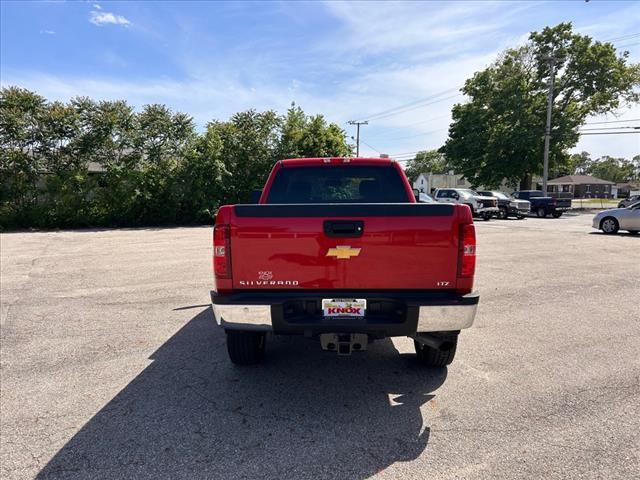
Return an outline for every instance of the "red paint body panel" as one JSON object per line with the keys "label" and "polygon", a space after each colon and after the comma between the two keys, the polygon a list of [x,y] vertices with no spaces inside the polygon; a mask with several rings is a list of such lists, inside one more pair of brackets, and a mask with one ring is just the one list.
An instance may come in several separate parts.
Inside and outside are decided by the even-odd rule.
{"label": "red paint body panel", "polygon": [[[258,280],[260,271],[271,271],[274,280],[298,282],[295,288],[318,289],[424,289],[455,288],[458,252],[458,235],[452,217],[383,217],[355,218],[364,221],[364,235],[359,238],[328,238],[323,231],[323,218],[249,218],[235,217],[232,224],[231,236],[233,267],[233,290],[259,288],[249,282]],[[361,249],[360,254],[349,259],[340,259],[327,255],[329,249],[342,245]],[[291,283],[286,282],[269,288],[292,288]]]}
{"label": "red paint body panel", "polygon": [[[459,278],[459,263],[461,259],[461,239],[462,225],[473,223],[469,208],[464,205],[454,205],[452,216],[387,216],[349,217],[333,216],[329,218],[308,216],[280,217],[236,216],[233,206],[220,207],[215,224],[228,224],[230,228],[231,262],[232,279],[216,279],[216,289],[222,293],[246,290],[338,289],[351,290],[454,290],[463,294],[472,291],[473,277]],[[392,165],[400,171],[407,193],[407,203],[415,203],[412,189],[398,163],[388,159],[320,159],[285,159],[276,163],[266,184],[259,203],[265,203],[278,170],[290,166],[313,166],[338,164],[369,165]],[[324,220],[359,220],[364,222],[364,234],[358,238],[338,238],[326,236],[323,227]],[[338,246],[349,246],[360,250],[359,254],[348,259],[340,259],[327,255],[328,250]]]}

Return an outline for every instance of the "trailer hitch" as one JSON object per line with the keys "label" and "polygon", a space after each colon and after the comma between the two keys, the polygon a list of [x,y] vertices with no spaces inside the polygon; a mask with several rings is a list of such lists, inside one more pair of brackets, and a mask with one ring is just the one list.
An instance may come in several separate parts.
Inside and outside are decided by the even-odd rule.
{"label": "trailer hitch", "polygon": [[365,351],[368,343],[368,335],[359,333],[327,333],[323,334],[320,334],[320,341],[323,350],[338,352],[338,355],[349,355],[354,351]]}

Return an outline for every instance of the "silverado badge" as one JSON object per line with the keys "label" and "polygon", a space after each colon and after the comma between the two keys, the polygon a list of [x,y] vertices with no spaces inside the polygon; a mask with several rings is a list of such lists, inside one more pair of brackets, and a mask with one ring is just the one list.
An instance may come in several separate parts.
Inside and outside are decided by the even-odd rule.
{"label": "silverado badge", "polygon": [[334,248],[330,248],[325,256],[334,256],[338,259],[349,259],[353,256],[358,256],[361,250],[360,248],[353,248],[349,246],[337,246]]}

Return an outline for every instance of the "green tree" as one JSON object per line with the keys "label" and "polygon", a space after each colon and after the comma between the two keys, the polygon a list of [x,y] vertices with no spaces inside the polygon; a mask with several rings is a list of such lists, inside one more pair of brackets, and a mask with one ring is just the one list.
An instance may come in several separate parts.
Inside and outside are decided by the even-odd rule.
{"label": "green tree", "polygon": [[307,116],[301,108],[292,103],[282,121],[280,129],[280,139],[277,148],[277,155],[280,159],[293,158],[297,158],[303,156],[302,152],[305,130],[308,120]]}
{"label": "green tree", "polygon": [[174,223],[178,221],[177,212],[180,201],[175,183],[178,167],[184,154],[192,149],[195,139],[195,126],[192,118],[184,113],[174,113],[167,106],[155,104],[145,106],[142,111],[134,116],[133,145],[133,154],[138,167],[134,175],[136,183],[133,195],[134,199],[132,215],[132,220],[136,223]]}
{"label": "green tree", "polygon": [[135,223],[133,215],[140,173],[140,155],[134,148],[135,115],[132,107],[124,101],[105,101],[95,102],[81,97],[72,101],[80,113],[82,134],[78,140],[78,149],[82,157],[89,160],[89,166],[96,170],[93,195],[94,199],[91,205],[90,221],[94,224],[118,225]]}
{"label": "green tree", "polygon": [[634,180],[635,175],[633,162],[623,158],[615,158],[608,156],[604,156],[589,163],[586,169],[587,174],[603,179],[618,183]]}
{"label": "green tree", "polygon": [[216,209],[222,204],[247,201],[253,189],[261,188],[275,161],[281,158],[305,156],[309,157],[344,156],[352,154],[344,131],[320,115],[308,116],[294,104],[283,117],[272,111],[258,112],[252,110],[235,114],[228,122],[212,121],[201,135],[196,132],[192,118],[186,114],[172,111],[164,105],[146,105],[138,114],[124,101],[95,101],[85,97],[77,97],[66,103],[50,102],[32,92],[14,86],[0,90],[0,226],[53,227],[92,225],[126,226],[171,223],[211,222]]}
{"label": "green tree", "polygon": [[309,157],[349,156],[353,154],[353,149],[346,141],[346,132],[333,122],[328,124],[322,115],[307,116],[301,108],[292,104],[282,120],[280,139],[277,149],[277,154],[280,159],[290,158]]}
{"label": "green tree", "polygon": [[253,110],[234,114],[228,122],[213,121],[208,125],[207,131],[218,136],[222,143],[221,157],[224,164],[223,181],[220,186],[221,191],[220,200],[223,204],[228,204],[249,201],[252,190],[261,188],[265,179],[277,158],[276,150],[279,142],[279,130],[282,119],[273,111],[257,112]]}
{"label": "green tree", "polygon": [[447,159],[442,153],[437,150],[419,151],[414,158],[408,161],[405,171],[408,178],[413,183],[421,173],[444,173],[449,169]]}
{"label": "green tree", "polygon": [[177,177],[177,185],[180,202],[178,217],[181,223],[192,223],[211,222],[216,210],[223,201],[223,182],[230,177],[229,173],[225,168],[223,157],[223,143],[218,131],[213,125],[209,125],[205,133],[197,138],[192,149],[188,150],[178,168]]}
{"label": "green tree", "polygon": [[551,179],[563,176],[581,174],[586,174],[587,167],[592,161],[589,153],[585,151],[568,155],[566,163],[556,164],[549,170],[549,178]]}
{"label": "green tree", "polygon": [[60,102],[54,102],[47,105],[40,122],[40,128],[42,139],[39,149],[39,154],[43,168],[41,195],[45,195],[45,200],[40,202],[48,204],[48,208],[42,214],[42,222],[46,225],[66,226],[71,225],[82,225],[87,217],[87,192],[88,186],[87,165],[77,150],[77,142],[80,135],[80,125],[78,113],[73,105]]}
{"label": "green tree", "polygon": [[565,175],[578,174],[585,174],[588,166],[592,161],[589,153],[585,151],[570,155],[567,164],[566,173],[561,173],[559,172],[557,176]]}
{"label": "green tree", "polygon": [[222,150],[221,157],[224,163],[223,176],[224,193],[219,197],[223,203],[247,202],[250,198],[252,190],[261,189],[276,160],[299,157],[315,157],[348,156],[352,154],[352,147],[347,143],[345,132],[335,124],[326,122],[322,115],[307,116],[300,107],[292,105],[285,116],[279,116],[274,111],[258,112],[251,110],[235,114],[228,122],[211,122],[208,127],[208,131],[213,131],[222,142]]}
{"label": "green tree", "polygon": [[442,149],[453,167],[474,184],[495,187],[505,178],[512,183],[520,182],[522,188],[530,187],[531,175],[542,173],[542,166],[548,83],[550,74],[550,58],[554,59],[556,72],[553,100],[553,122],[550,153],[550,169],[558,171],[568,164],[569,156],[566,152],[577,143],[579,136],[577,129],[589,115],[612,111],[624,104],[638,102],[639,94],[634,90],[640,83],[640,64],[628,64],[628,51],[618,55],[613,44],[595,41],[590,37],[573,33],[571,23],[562,23],[531,34],[526,45],[503,53],[494,64],[467,80],[462,90],[469,98],[469,102],[455,105],[452,111],[453,121],[449,129],[449,137]]}
{"label": "green tree", "polygon": [[39,151],[41,147],[42,136],[40,125],[47,106],[45,99],[33,92],[17,87],[9,87],[0,89],[0,205],[2,218],[10,219],[14,222],[29,221],[26,217],[35,204],[37,197],[37,184],[40,172],[43,168],[39,155]]}

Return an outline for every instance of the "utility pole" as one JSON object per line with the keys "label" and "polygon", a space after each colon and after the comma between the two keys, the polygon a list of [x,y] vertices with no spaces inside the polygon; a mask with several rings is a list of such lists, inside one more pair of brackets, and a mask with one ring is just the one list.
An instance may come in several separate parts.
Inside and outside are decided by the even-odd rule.
{"label": "utility pole", "polygon": [[546,196],[547,194],[548,170],[549,166],[549,154],[551,131],[552,112],[554,87],[555,67],[555,58],[551,55],[548,59],[550,68],[550,75],[548,85],[548,97],[547,112],[544,147],[543,172],[543,195]]}
{"label": "utility pole", "polygon": [[356,141],[356,157],[359,157],[360,131],[360,125],[368,125],[368,121],[348,121],[348,124],[357,126]]}

